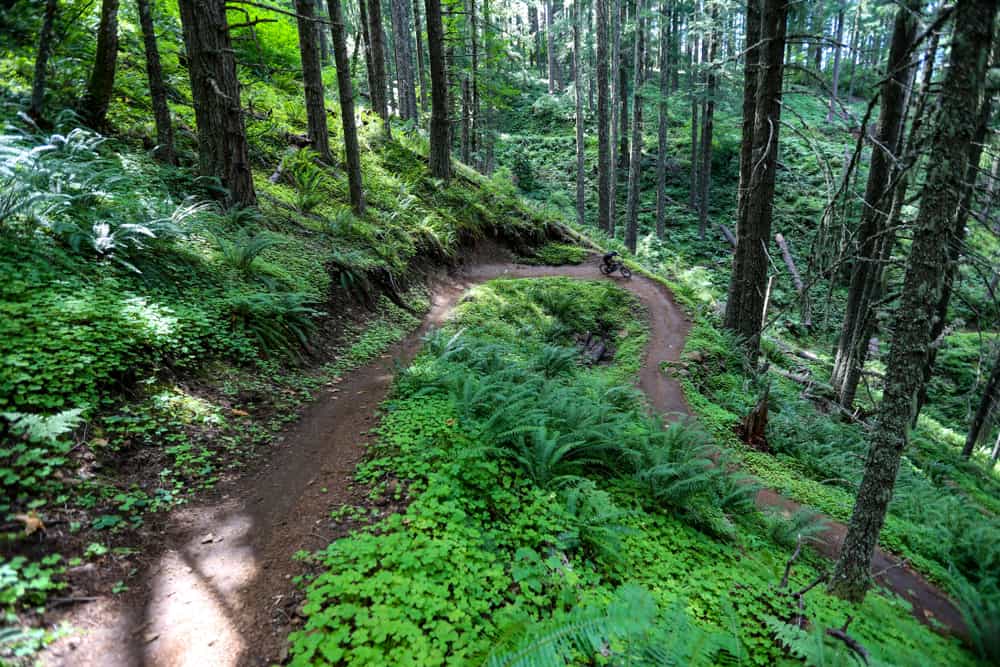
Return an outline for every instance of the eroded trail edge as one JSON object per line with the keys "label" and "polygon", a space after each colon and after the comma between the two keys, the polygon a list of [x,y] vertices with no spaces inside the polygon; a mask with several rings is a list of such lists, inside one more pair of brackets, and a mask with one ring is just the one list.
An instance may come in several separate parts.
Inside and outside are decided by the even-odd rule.
{"label": "eroded trail edge", "polygon": [[[225,484],[197,504],[173,512],[166,523],[160,551],[150,555],[143,572],[122,600],[101,600],[77,609],[70,621],[86,633],[72,645],[60,641],[49,656],[52,664],[117,666],[122,665],[193,666],[265,665],[284,659],[285,638],[296,622],[296,609],[300,602],[291,579],[303,571],[293,554],[318,549],[343,534],[328,520],[332,508],[363,503],[366,491],[353,483],[354,470],[363,456],[378,407],[390,388],[396,363],[408,364],[419,350],[421,338],[431,328],[442,324],[464,293],[476,284],[499,277],[521,278],[565,276],[583,279],[602,279],[595,262],[578,266],[538,267],[472,256],[465,267],[432,286],[431,307],[420,327],[371,364],[345,375],[341,383],[306,409],[300,420],[285,433],[283,443],[256,473]],[[691,414],[679,384],[660,369],[663,363],[679,360],[690,325],[664,285],[637,274],[631,281],[616,281],[638,297],[649,312],[650,337],[638,382],[653,409],[669,419]],[[947,597],[919,574],[879,550],[872,569],[882,572],[878,582],[913,603],[915,617],[929,624],[932,618],[953,632],[964,634],[963,618]],[[832,558],[838,554],[847,527],[829,519],[819,550]],[[757,505],[794,512],[800,505],[766,489],[757,494]]]}

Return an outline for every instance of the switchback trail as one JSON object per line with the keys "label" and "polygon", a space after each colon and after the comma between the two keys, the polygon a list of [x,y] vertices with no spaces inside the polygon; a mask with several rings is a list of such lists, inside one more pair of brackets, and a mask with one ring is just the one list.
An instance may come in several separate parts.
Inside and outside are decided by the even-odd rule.
{"label": "switchback trail", "polygon": [[[79,639],[58,642],[46,657],[50,664],[114,667],[127,665],[192,666],[266,665],[283,659],[284,639],[298,621],[295,611],[300,602],[291,579],[304,569],[292,557],[297,551],[319,549],[346,532],[330,521],[330,511],[346,504],[362,505],[366,491],[353,484],[353,472],[363,456],[377,410],[390,388],[396,361],[407,364],[419,350],[422,335],[443,322],[463,294],[476,284],[498,277],[522,278],[560,276],[602,280],[595,261],[579,266],[544,267],[517,265],[490,249],[467,256],[465,267],[432,286],[432,305],[421,326],[375,362],[345,375],[341,382],[307,408],[301,419],[286,432],[283,443],[256,473],[221,485],[201,503],[176,510],[166,521],[158,552],[147,554],[144,570],[121,600],[102,599],[77,608],[68,620],[86,633]],[[650,314],[650,338],[639,382],[653,409],[671,419],[690,414],[680,386],[660,369],[663,362],[679,360],[690,325],[663,285],[637,274],[631,281],[616,280],[640,299]],[[882,572],[878,582],[912,602],[916,617],[929,624],[931,617],[958,635],[965,632],[960,613],[938,589],[890,555],[878,551],[873,568]],[[846,531],[845,525],[828,520],[819,551],[835,558]],[[757,505],[795,512],[799,505],[765,488],[757,496]]]}

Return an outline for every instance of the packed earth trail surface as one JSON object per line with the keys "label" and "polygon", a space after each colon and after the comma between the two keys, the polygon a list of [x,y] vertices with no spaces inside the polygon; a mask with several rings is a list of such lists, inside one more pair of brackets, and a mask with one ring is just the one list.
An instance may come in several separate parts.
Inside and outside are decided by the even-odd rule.
{"label": "packed earth trail surface", "polygon": [[[424,333],[444,322],[464,293],[476,284],[499,277],[522,278],[560,276],[601,280],[596,258],[580,266],[525,266],[488,251],[467,256],[465,266],[432,287],[431,307],[421,326],[372,364],[349,373],[309,407],[258,472],[221,485],[201,503],[175,511],[166,522],[158,549],[145,555],[143,567],[121,599],[101,599],[77,607],[67,620],[83,633],[55,644],[47,656],[49,664],[112,667],[128,665],[191,666],[265,665],[285,660],[286,635],[297,626],[300,598],[291,579],[304,570],[293,554],[320,548],[349,531],[352,526],[331,520],[330,512],[345,505],[366,505],[366,490],[353,482],[354,469],[365,454],[368,433],[376,424],[377,408],[389,392],[397,363],[407,364],[418,353]],[[671,420],[690,414],[679,384],[662,371],[662,363],[679,360],[690,325],[666,288],[655,281],[637,274],[631,281],[611,278],[637,296],[649,312],[650,336],[639,383],[653,409]],[[899,560],[879,550],[873,563],[879,583],[912,602],[915,617],[930,625],[932,619],[952,633],[964,635],[962,616],[944,594]],[[835,558],[846,531],[845,525],[828,520],[818,551]],[[794,512],[800,505],[764,488],[757,496],[757,505]],[[381,514],[396,510],[389,504],[371,508]]]}

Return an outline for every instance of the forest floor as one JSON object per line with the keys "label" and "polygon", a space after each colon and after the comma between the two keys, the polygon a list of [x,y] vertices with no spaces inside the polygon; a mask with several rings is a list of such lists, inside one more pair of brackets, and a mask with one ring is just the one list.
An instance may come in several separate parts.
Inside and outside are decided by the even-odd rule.
{"label": "forest floor", "polygon": [[[424,333],[444,322],[465,292],[476,284],[498,277],[520,278],[562,276],[591,279],[600,278],[596,261],[574,266],[528,266],[515,263],[509,255],[495,247],[485,245],[465,256],[462,268],[431,281],[431,308],[418,328],[374,362],[348,374],[311,405],[285,435],[285,445],[248,476],[221,484],[198,503],[176,510],[165,519],[159,541],[144,548],[143,573],[129,591],[116,598],[99,598],[68,611],[65,620],[83,633],[50,646],[45,662],[63,665],[264,665],[285,660],[287,634],[302,622],[298,613],[303,600],[292,580],[306,569],[295,554],[324,546],[362,524],[399,509],[388,494],[377,504],[368,499],[367,490],[354,481],[354,470],[365,454],[369,433],[377,423],[378,408],[390,390],[397,364],[405,365],[418,353]],[[690,415],[680,385],[661,369],[665,363],[679,361],[690,325],[664,285],[638,274],[630,281],[616,281],[637,296],[649,312],[650,337],[639,381],[652,409],[672,420]],[[911,602],[915,617],[934,628],[964,636],[963,618],[947,597],[915,571],[880,549],[873,563],[880,584]],[[846,531],[845,525],[829,520],[816,550],[835,558]],[[756,496],[757,505],[794,512],[801,506],[765,488]],[[371,516],[331,520],[331,512],[346,506],[365,506]]]}

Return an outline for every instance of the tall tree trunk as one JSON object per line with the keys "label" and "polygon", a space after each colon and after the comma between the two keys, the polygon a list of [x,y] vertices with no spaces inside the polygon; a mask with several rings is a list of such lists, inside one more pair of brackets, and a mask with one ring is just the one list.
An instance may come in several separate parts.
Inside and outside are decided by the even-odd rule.
{"label": "tall tree trunk", "polygon": [[427,23],[427,31],[432,92],[432,110],[430,126],[430,153],[429,164],[431,175],[446,180],[451,177],[448,85],[444,54],[444,34],[442,21],[440,0],[425,0],[425,11]]}
{"label": "tall tree trunk", "polygon": [[149,0],[137,0],[137,7],[144,43],[147,75],[157,134],[157,144],[153,152],[155,158],[166,164],[176,164],[176,156],[174,152],[172,123],[167,98],[167,91],[163,78],[154,24]]}
{"label": "tall tree trunk", "polygon": [[[934,316],[931,326],[931,340],[939,344],[938,339],[944,335],[948,311],[961,256],[961,251],[966,235],[966,227],[973,204],[979,168],[991,112],[991,100],[987,94],[982,101],[976,127],[975,135],[969,149],[969,156],[963,186],[963,190],[953,225],[952,237],[949,241],[948,252],[948,264],[944,267],[941,293],[935,308]],[[932,376],[937,354],[938,345],[934,344],[928,351],[923,370],[923,383],[917,395],[913,418],[914,427],[927,398],[927,386]]]}
{"label": "tall tree trunk", "polygon": [[714,62],[717,56],[719,37],[717,25],[718,21],[718,5],[713,2],[710,14],[712,27],[709,40],[708,57],[706,76],[706,94],[702,124],[702,165],[699,180],[700,193],[699,200],[699,238],[704,240],[707,228],[710,198],[712,158],[712,143],[716,85],[716,75],[714,67]]}
{"label": "tall tree trunk", "polygon": [[300,52],[310,147],[318,153],[324,162],[332,165],[333,159],[329,144],[329,135],[325,105],[325,96],[322,77],[322,65],[317,41],[318,35],[317,24],[314,14],[314,0],[295,0]]}
{"label": "tall tree trunk", "polygon": [[[375,82],[374,61],[372,49],[370,30],[370,23],[367,6],[368,0],[358,0],[360,32],[364,46],[364,53],[370,108],[378,114],[381,101],[378,97],[378,92]],[[357,44],[355,46],[354,57],[356,58],[358,53]]]}
{"label": "tall tree trunk", "polygon": [[607,0],[611,3],[611,29],[612,51],[610,64],[612,81],[611,86],[610,153],[610,166],[608,233],[609,237],[614,237],[617,220],[618,177],[619,153],[619,116],[620,110],[618,99],[621,94],[620,90],[621,70],[619,66],[621,58],[621,8],[622,0]]}
{"label": "tall tree trunk", "polygon": [[627,204],[627,223],[624,243],[630,252],[636,253],[638,229],[638,213],[640,202],[640,190],[643,138],[642,132],[643,128],[643,100],[642,89],[644,78],[645,46],[645,21],[643,0],[636,0],[636,24],[633,70],[633,111],[631,148],[632,154],[630,159]]}
{"label": "tall tree trunk", "polygon": [[548,82],[548,90],[549,94],[553,94],[559,91],[558,79],[556,72],[557,65],[556,61],[555,40],[553,25],[554,20],[553,11],[553,4],[552,0],[545,0],[546,38]]}
{"label": "tall tree trunk", "polygon": [[119,0],[102,0],[101,15],[98,31],[95,59],[86,91],[82,99],[81,114],[86,123],[98,130],[104,129],[114,85],[117,61],[118,41],[118,18]]}
{"label": "tall tree trunk", "polygon": [[831,379],[831,383],[841,396],[848,395],[853,398],[853,390],[846,391],[845,381],[858,358],[854,353],[857,346],[867,344],[865,322],[870,304],[866,298],[870,293],[869,287],[881,277],[880,248],[892,194],[888,188],[892,166],[896,163],[901,131],[905,117],[906,91],[910,80],[909,53],[916,34],[916,18],[923,0],[909,0],[897,12],[885,78],[881,91],[882,102],[870,164],[858,234],[858,244],[846,309]]}
{"label": "tall tree trunk", "polygon": [[836,111],[840,75],[842,47],[841,44],[843,37],[845,14],[845,5],[841,4],[839,8],[836,20],[836,46],[835,46],[831,93],[829,108],[826,118],[827,123],[831,121]]}
{"label": "tall tree trunk", "polygon": [[861,47],[860,43],[864,37],[861,26],[861,13],[864,3],[862,2],[857,2],[856,11],[854,17],[850,42],[850,79],[847,98],[848,103],[853,97],[857,71],[857,65]]}
{"label": "tall tree trunk", "polygon": [[415,86],[413,72],[413,48],[409,28],[411,22],[409,14],[409,0],[392,0],[394,35],[394,51],[397,74],[398,95],[400,102],[401,117],[405,120],[414,122],[418,121]]}
{"label": "tall tree trunk", "polygon": [[[330,57],[330,46],[327,33],[325,29],[321,23],[317,23],[315,27],[317,31],[321,65],[328,64]],[[315,0],[315,16],[322,17],[329,13],[326,4],[326,0]]]}
{"label": "tall tree trunk", "polygon": [[689,205],[692,210],[699,210],[698,164],[699,108],[696,86],[697,77],[694,72],[697,65],[697,47],[692,43],[689,47],[689,94],[691,106],[690,167]]}
{"label": "tall tree trunk", "polygon": [[737,237],[724,324],[744,339],[748,356],[755,360],[759,352],[768,267],[766,249],[770,239],[779,140],[784,51],[789,0],[763,0],[761,15],[761,45],[759,53],[760,72],[756,97],[751,171],[748,185],[745,218]]}
{"label": "tall tree trunk", "polygon": [[530,47],[528,57],[529,65],[538,68],[540,60],[539,32],[538,9],[535,5],[529,2],[527,10],[528,12],[528,19],[530,42]]}
{"label": "tall tree trunk", "polygon": [[583,102],[582,81],[580,68],[581,28],[583,10],[578,1],[573,5],[575,13],[573,27],[574,55],[573,53],[574,73],[576,128],[576,196],[577,222],[582,227],[585,223],[585,158]]}
{"label": "tall tree trunk", "polygon": [[243,206],[256,205],[256,199],[249,159],[234,52],[231,43],[224,0],[179,0],[180,17],[182,21],[198,134],[200,172],[203,176],[216,178],[229,193],[227,203]]}
{"label": "tall tree trunk", "polygon": [[340,0],[328,0],[328,5],[335,63],[337,72],[338,88],[344,138],[345,156],[352,208],[357,216],[364,215],[366,205],[363,190],[359,146],[355,115],[353,89],[348,59],[346,29]]}
{"label": "tall tree trunk", "polygon": [[471,164],[471,145],[470,141],[471,125],[471,103],[470,84],[468,76],[463,75],[461,85],[461,116],[460,139],[460,160],[467,165]]}
{"label": "tall tree trunk", "polygon": [[598,228],[610,234],[612,209],[611,200],[611,181],[613,177],[613,168],[611,158],[610,108],[611,104],[608,78],[609,74],[608,33],[608,0],[594,0],[597,6],[596,17],[597,44],[596,67],[598,142]]}
{"label": "tall tree trunk", "polygon": [[669,123],[668,108],[668,102],[670,75],[668,69],[670,41],[671,7],[669,0],[661,0],[660,6],[659,23],[660,37],[658,58],[659,78],[658,119],[657,187],[656,232],[657,238],[662,239],[665,234],[666,206],[666,173],[668,146],[668,127]]}
{"label": "tall tree trunk", "polygon": [[46,0],[45,11],[39,36],[30,104],[28,113],[35,121],[40,120],[43,116],[44,97],[46,86],[48,60],[52,49],[52,33],[58,6],[57,0]]}
{"label": "tall tree trunk", "polygon": [[[627,58],[623,55],[619,63],[620,72],[619,81],[619,100],[620,106],[619,121],[620,125],[619,132],[619,152],[620,168],[627,173],[629,166],[630,155],[629,146],[629,130],[628,83]],[[624,18],[622,22],[624,25]]]}
{"label": "tall tree trunk", "polygon": [[469,23],[470,33],[471,55],[470,109],[470,150],[477,165],[481,167],[481,161],[477,159],[479,152],[479,127],[480,123],[479,112],[479,53],[478,24],[476,0],[468,0],[470,10]]}
{"label": "tall tree trunk", "polygon": [[872,432],[865,469],[846,537],[830,583],[832,593],[860,602],[869,587],[871,561],[892,495],[912,416],[914,398],[923,378],[921,372],[929,344],[933,311],[942,286],[941,274],[948,261],[948,244],[974,134],[997,7],[994,0],[970,0],[956,5],[949,69],[941,94],[941,108],[931,145],[931,157],[917,217],[913,225],[913,237],[899,306],[896,312],[882,401],[876,425]]}
{"label": "tall tree trunk", "polygon": [[760,39],[761,21],[759,0],[747,0],[745,24],[746,44],[744,59],[743,106],[742,115],[742,134],[739,167],[738,203],[737,218],[737,235],[740,235],[740,228],[745,225],[746,205],[752,167],[753,133],[755,120],[756,98],[759,70],[760,47],[757,45]]}
{"label": "tall tree trunk", "polygon": [[413,23],[415,31],[416,45],[417,76],[419,88],[419,94],[420,112],[426,114],[427,110],[427,86],[422,35],[422,24],[420,10],[419,0],[413,0]]}
{"label": "tall tree trunk", "polygon": [[987,424],[989,416],[995,407],[1000,396],[1000,352],[994,361],[992,371],[987,382],[969,430],[965,444],[962,451],[962,456],[966,459],[970,458],[976,443],[980,441],[983,427]]}
{"label": "tall tree trunk", "polygon": [[383,120],[386,133],[390,132],[388,93],[388,86],[386,70],[386,53],[384,35],[382,23],[381,0],[367,0],[368,10],[368,28],[370,43],[369,56],[370,54],[372,79],[370,83],[370,93],[373,107],[376,112]]}

